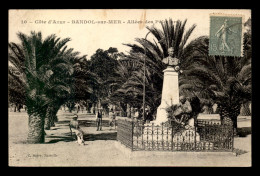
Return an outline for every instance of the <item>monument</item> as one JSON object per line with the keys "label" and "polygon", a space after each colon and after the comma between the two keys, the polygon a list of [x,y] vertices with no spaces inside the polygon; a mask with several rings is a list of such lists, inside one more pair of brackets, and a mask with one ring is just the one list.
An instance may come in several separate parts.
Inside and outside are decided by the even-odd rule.
{"label": "monument", "polygon": [[174,48],[170,47],[168,50],[169,57],[164,58],[162,62],[166,64],[167,68],[163,70],[164,74],[163,84],[161,102],[160,106],[157,108],[157,112],[156,119],[154,122],[155,125],[159,125],[163,122],[167,122],[167,115],[166,108],[174,104],[179,104],[179,83],[178,76],[181,71],[179,66],[180,62],[178,58],[174,57]]}

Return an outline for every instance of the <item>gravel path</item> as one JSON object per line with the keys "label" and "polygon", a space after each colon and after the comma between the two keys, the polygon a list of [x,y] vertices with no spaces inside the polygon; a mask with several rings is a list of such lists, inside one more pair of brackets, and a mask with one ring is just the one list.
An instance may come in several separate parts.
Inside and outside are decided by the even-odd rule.
{"label": "gravel path", "polygon": [[[234,143],[235,147],[247,151],[247,153],[236,156],[231,153],[209,152],[142,152],[136,152],[132,153],[116,142],[116,130],[111,130],[107,127],[103,127],[103,131],[96,131],[96,127],[82,127],[85,133],[86,146],[79,145],[71,138],[68,123],[71,118],[71,114],[61,112],[58,114],[59,122],[50,130],[46,130],[46,144],[26,144],[26,140],[28,128],[28,118],[25,112],[18,113],[10,112],[9,115],[9,165],[12,166],[173,166],[251,166],[251,135],[247,135],[247,137],[241,138],[236,137]],[[94,115],[88,115],[84,114],[79,114],[79,119],[93,119]]]}

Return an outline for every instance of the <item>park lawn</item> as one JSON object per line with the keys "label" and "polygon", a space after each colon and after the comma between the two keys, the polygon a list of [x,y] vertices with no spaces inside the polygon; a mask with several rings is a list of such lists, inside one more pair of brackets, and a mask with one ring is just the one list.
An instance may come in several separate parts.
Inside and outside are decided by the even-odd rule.
{"label": "park lawn", "polygon": [[[103,131],[96,131],[96,127],[82,127],[85,133],[86,146],[82,146],[77,144],[70,135],[68,124],[72,114],[60,112],[58,114],[59,122],[50,130],[46,130],[46,144],[26,144],[26,140],[28,128],[28,118],[25,112],[18,113],[10,112],[9,115],[9,165],[12,166],[251,166],[251,135],[247,135],[246,137],[236,137],[234,142],[235,148],[241,149],[247,151],[247,153],[236,156],[231,153],[211,152],[172,152],[157,154],[159,152],[148,153],[148,155],[143,155],[143,153],[137,154],[133,157],[129,157],[122,149],[118,149],[115,144],[116,142],[116,131],[107,127],[103,127]],[[83,113],[79,113],[79,119],[93,119],[94,115],[87,115]]]}

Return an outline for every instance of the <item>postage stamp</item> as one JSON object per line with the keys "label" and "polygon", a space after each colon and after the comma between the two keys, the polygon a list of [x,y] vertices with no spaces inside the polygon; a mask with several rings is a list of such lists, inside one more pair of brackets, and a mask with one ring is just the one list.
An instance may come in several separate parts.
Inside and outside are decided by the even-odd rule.
{"label": "postage stamp", "polygon": [[244,17],[241,15],[235,15],[215,14],[210,14],[210,27],[209,48],[209,55],[218,55],[227,56],[242,57],[243,55],[243,31]]}

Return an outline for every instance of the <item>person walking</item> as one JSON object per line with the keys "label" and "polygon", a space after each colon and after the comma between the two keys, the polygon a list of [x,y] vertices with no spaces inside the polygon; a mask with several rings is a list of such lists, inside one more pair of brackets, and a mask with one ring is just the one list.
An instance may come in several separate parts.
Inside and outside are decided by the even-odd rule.
{"label": "person walking", "polygon": [[110,131],[112,127],[115,126],[115,130],[116,128],[115,120],[116,118],[116,114],[115,114],[113,109],[109,112],[109,116],[110,120],[109,118],[109,123]]}
{"label": "person walking", "polygon": [[133,118],[135,121],[139,119],[139,112],[137,108],[134,108],[134,118]]}
{"label": "person walking", "polygon": [[80,106],[77,102],[76,106],[76,110],[78,114],[80,110]]}
{"label": "person walking", "polygon": [[97,131],[102,130],[102,112],[100,108],[99,108],[97,113],[96,116],[97,127]]}

